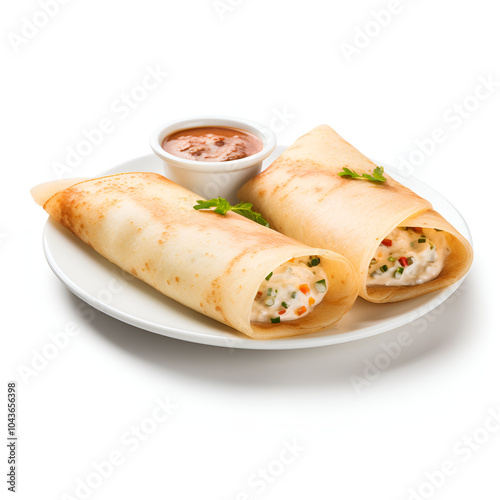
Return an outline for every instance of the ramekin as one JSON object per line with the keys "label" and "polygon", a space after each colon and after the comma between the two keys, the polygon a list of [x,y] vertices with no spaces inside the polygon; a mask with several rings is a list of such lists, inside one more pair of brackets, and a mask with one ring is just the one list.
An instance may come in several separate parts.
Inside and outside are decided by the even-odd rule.
{"label": "ramekin", "polygon": [[[221,196],[233,204],[237,203],[237,192],[241,186],[260,172],[262,167],[262,163],[272,152],[276,145],[276,137],[270,129],[256,122],[244,119],[216,116],[204,116],[170,122],[159,127],[151,136],[150,144],[155,154],[163,161],[165,176],[171,180],[207,199]],[[263,146],[261,151],[245,158],[220,162],[208,162],[184,159],[171,154],[161,148],[164,138],[180,130],[204,126],[220,126],[237,128],[255,134],[262,142]]]}

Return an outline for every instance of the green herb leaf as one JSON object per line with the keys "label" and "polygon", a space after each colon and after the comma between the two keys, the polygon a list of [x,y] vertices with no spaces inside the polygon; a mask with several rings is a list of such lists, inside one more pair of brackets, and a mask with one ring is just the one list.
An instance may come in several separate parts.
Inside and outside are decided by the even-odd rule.
{"label": "green herb leaf", "polygon": [[255,212],[251,210],[253,204],[249,203],[239,203],[239,204],[230,208],[230,210],[243,216],[266,227],[269,227],[269,223],[262,217],[260,213]]}
{"label": "green herb leaf", "polygon": [[339,176],[349,178],[358,178],[363,177],[347,167],[343,167],[343,172],[338,173]]}
{"label": "green herb leaf", "polygon": [[384,171],[383,167],[381,167],[377,166],[373,171],[373,175],[370,175],[365,173],[363,174],[363,178],[364,178],[371,181],[380,182],[384,182],[387,180],[386,179],[383,175]]}
{"label": "green herb leaf", "polygon": [[196,210],[201,210],[214,208],[214,212],[224,216],[228,211],[232,211],[266,227],[269,227],[269,223],[258,213],[251,210],[253,204],[249,203],[240,203],[233,207],[226,199],[219,197],[205,201],[203,200],[197,200],[198,204],[193,207]]}
{"label": "green herb leaf", "polygon": [[381,183],[386,181],[386,179],[383,175],[384,171],[384,168],[378,166],[373,170],[372,174],[363,173],[362,175],[357,174],[356,172],[346,167],[343,167],[343,171],[338,173],[339,176],[350,179],[360,178],[368,181]]}
{"label": "green herb leaf", "polygon": [[265,279],[267,281],[269,281],[273,274],[273,272],[272,272],[268,274]]}
{"label": "green herb leaf", "polygon": [[404,267],[397,267],[399,268],[395,271],[394,276],[396,279],[400,279],[404,271]]}
{"label": "green herb leaf", "polygon": [[217,199],[203,200],[197,200],[198,205],[195,205],[193,208],[196,210],[205,209],[209,209],[215,206],[215,212],[219,214],[224,215],[231,209],[231,205],[224,198],[218,197]]}
{"label": "green herb leaf", "polygon": [[315,286],[316,290],[320,293],[325,293],[327,289],[327,287],[325,279],[323,279],[316,282],[315,281]]}

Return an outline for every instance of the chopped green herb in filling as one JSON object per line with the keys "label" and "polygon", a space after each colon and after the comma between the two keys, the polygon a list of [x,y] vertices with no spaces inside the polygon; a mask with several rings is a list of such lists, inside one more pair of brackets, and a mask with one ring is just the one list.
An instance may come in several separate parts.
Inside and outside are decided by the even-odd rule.
{"label": "chopped green herb in filling", "polygon": [[316,282],[315,285],[316,290],[320,293],[325,293],[327,289],[327,287],[325,279],[323,279],[321,280]]}
{"label": "chopped green herb in filling", "polygon": [[413,227],[398,227],[380,241],[380,244],[372,258],[368,267],[367,286],[399,286],[418,285],[434,279],[439,275],[443,268],[446,259],[450,251],[446,233],[442,231],[437,231],[431,228]]}
{"label": "chopped green herb in filling", "polygon": [[396,279],[400,279],[404,271],[404,268],[402,267],[398,267],[394,274],[394,276]]}
{"label": "chopped green herb in filling", "polygon": [[294,258],[275,269],[264,278],[255,296],[250,318],[252,322],[276,323],[296,320],[308,315],[322,300],[327,292],[328,286],[325,272],[321,265],[321,259],[317,256],[310,256],[301,258]]}
{"label": "chopped green herb in filling", "polygon": [[310,261],[307,263],[308,267],[314,267],[319,265],[320,263],[320,258],[318,257],[312,257]]}

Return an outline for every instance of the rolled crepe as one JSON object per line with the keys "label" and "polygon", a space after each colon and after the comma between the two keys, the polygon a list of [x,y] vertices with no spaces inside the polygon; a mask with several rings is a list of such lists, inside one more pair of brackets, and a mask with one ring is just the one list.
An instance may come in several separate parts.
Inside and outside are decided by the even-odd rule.
{"label": "rolled crepe", "polygon": [[[347,167],[359,174],[372,173],[376,165],[343,139],[330,126],[322,125],[301,137],[291,146],[268,168],[243,186],[238,195],[241,200],[251,202],[274,229],[306,244],[329,249],[346,256],[356,268],[360,284],[360,296],[372,302],[393,302],[413,298],[445,287],[455,282],[465,275],[472,262],[472,249],[470,243],[448,222],[438,213],[433,210],[430,202],[422,198],[384,173],[387,181],[382,183],[340,177],[338,173]],[[425,283],[411,286],[367,286],[367,278],[370,262],[383,239],[396,227],[411,227],[434,228],[444,230],[450,252],[438,277]]]}
{"label": "rolled crepe", "polygon": [[[344,257],[327,250],[309,247],[232,212],[223,216],[211,211],[199,211],[192,209],[200,197],[157,174],[136,172],[119,174],[90,180],[73,180],[43,184],[32,189],[32,196],[51,216],[100,254],[124,270],[144,281],[165,295],[190,308],[225,324],[253,338],[266,339],[297,335],[319,330],[335,323],[349,310],[357,296],[358,288],[355,270]],[[290,259],[318,254],[327,276],[329,287],[322,302],[307,315],[297,320],[272,324],[250,322],[252,306],[259,287],[268,274]]]}

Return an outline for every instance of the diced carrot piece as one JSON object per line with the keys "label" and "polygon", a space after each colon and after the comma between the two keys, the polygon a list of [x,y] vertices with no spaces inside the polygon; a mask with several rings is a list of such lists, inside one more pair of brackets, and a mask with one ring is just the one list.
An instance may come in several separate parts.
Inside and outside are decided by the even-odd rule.
{"label": "diced carrot piece", "polygon": [[284,309],[277,312],[279,313],[277,314],[282,315],[286,313],[286,309]]}
{"label": "diced carrot piece", "polygon": [[301,307],[295,311],[296,315],[299,316],[303,314],[307,311],[307,308],[304,306]]}
{"label": "diced carrot piece", "polygon": [[299,290],[304,294],[306,294],[310,292],[309,286],[307,284],[303,284],[299,286]]}
{"label": "diced carrot piece", "polygon": [[309,305],[311,306],[315,303],[315,299],[312,297],[310,297],[309,300]]}

